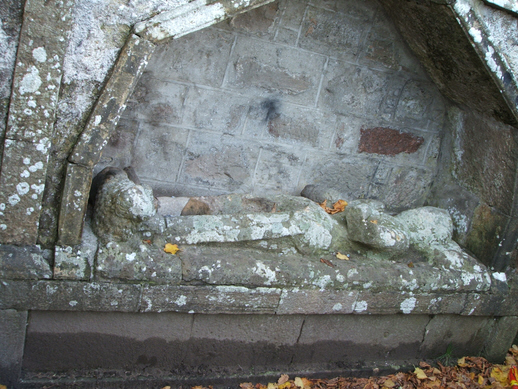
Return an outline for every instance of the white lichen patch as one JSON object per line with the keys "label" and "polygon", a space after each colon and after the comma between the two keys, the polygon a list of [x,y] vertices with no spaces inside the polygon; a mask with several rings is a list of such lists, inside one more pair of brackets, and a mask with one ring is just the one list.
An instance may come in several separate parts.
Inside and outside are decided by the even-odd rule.
{"label": "white lichen patch", "polygon": [[410,314],[414,309],[416,305],[416,301],[417,301],[415,297],[411,297],[402,301],[400,305],[400,310],[405,314]]}
{"label": "white lichen patch", "polygon": [[267,285],[273,285],[271,284],[277,281],[276,276],[276,271],[280,271],[277,267],[275,270],[269,269],[271,268],[267,266],[261,261],[257,261],[256,266],[252,267],[252,272],[256,274],[262,278],[265,278],[264,284]]}
{"label": "white lichen patch", "polygon": [[42,63],[46,61],[47,59],[47,53],[44,47],[37,47],[39,48],[35,48],[32,52],[33,58],[37,61]]}
{"label": "white lichen patch", "polygon": [[507,282],[507,280],[506,273],[502,272],[493,272],[492,275],[494,279],[503,282]]}
{"label": "white lichen patch", "polygon": [[181,296],[177,298],[174,302],[175,304],[179,306],[183,306],[186,305],[187,301],[187,297],[185,295],[181,295]]}
{"label": "white lichen patch", "polygon": [[338,311],[342,310],[343,307],[341,303],[336,303],[332,308],[333,311]]}
{"label": "white lichen patch", "polygon": [[19,92],[22,96],[27,93],[35,93],[41,87],[42,81],[39,74],[39,70],[35,66],[31,66],[20,82],[19,88]]}
{"label": "white lichen patch", "polygon": [[368,305],[367,301],[357,301],[354,306],[354,312],[360,313],[366,311],[368,307]]}

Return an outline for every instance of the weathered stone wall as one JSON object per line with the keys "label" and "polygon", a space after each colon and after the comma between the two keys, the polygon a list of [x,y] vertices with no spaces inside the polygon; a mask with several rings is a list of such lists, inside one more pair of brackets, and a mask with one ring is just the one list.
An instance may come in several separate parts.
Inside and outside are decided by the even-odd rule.
{"label": "weathered stone wall", "polygon": [[133,165],[142,180],[154,187],[156,194],[190,196],[239,192],[260,195],[281,193],[299,195],[306,184],[314,184],[337,190],[347,201],[360,197],[379,198],[393,211],[423,204],[435,172],[445,114],[443,99],[401,39],[377,2],[303,1],[280,1],[254,10],[212,27],[160,46],[147,67],[143,77],[129,101],[116,132],[103,152],[103,158],[96,171],[108,165],[122,166]]}

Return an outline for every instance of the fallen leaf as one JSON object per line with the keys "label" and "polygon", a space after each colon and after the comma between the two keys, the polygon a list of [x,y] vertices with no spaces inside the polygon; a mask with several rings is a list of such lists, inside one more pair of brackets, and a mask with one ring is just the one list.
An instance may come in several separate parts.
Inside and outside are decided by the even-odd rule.
{"label": "fallen leaf", "polygon": [[143,240],[143,243],[145,243],[149,245],[151,245],[151,243],[152,243],[150,239],[146,239],[148,240]]}
{"label": "fallen leaf", "polygon": [[338,201],[334,203],[333,208],[331,208],[327,207],[327,199],[323,202],[318,204],[329,214],[335,214],[341,212],[343,212],[348,203],[344,200],[338,200]]}
{"label": "fallen leaf", "polygon": [[371,223],[377,225],[378,223],[378,221],[376,220],[370,220]]}
{"label": "fallen leaf", "polygon": [[[166,386],[161,389],[171,389],[171,387],[170,386]],[[0,389],[1,389],[1,388],[0,387]]]}
{"label": "fallen leaf", "polygon": [[427,379],[428,377],[423,370],[419,368],[415,368],[414,373],[418,379],[423,380],[423,379]]}
{"label": "fallen leaf", "polygon": [[410,262],[406,265],[410,268],[414,268],[414,266],[413,262]]}
{"label": "fallen leaf", "polygon": [[173,244],[167,243],[164,248],[164,252],[172,254],[172,255],[176,255],[177,252],[182,250],[179,249],[177,244]]}
{"label": "fallen leaf", "polygon": [[278,389],[277,385],[274,383],[268,383],[267,388],[268,389]]}
{"label": "fallen leaf", "polygon": [[245,383],[240,383],[240,385],[239,385],[241,389],[253,389],[254,387],[253,383],[249,382],[243,382]]}
{"label": "fallen leaf", "polygon": [[272,208],[271,213],[276,213],[277,211],[276,204],[275,202]]}
{"label": "fallen leaf", "polygon": [[333,206],[335,213],[342,212],[346,209],[345,208],[348,204],[345,200],[341,200],[341,199],[337,201]]}
{"label": "fallen leaf", "polygon": [[494,378],[500,383],[504,386],[508,385],[508,368],[506,369],[504,368],[502,369],[498,367],[494,367],[491,372],[490,376]]}
{"label": "fallen leaf", "polygon": [[320,262],[321,262],[331,267],[335,267],[335,265],[330,262],[330,261],[323,258],[320,258]]}
{"label": "fallen leaf", "polygon": [[346,254],[341,254],[339,251],[336,255],[336,259],[337,258],[341,260],[349,260],[350,258],[350,256]]}
{"label": "fallen leaf", "polygon": [[395,384],[392,380],[388,379],[384,381],[383,385],[384,387],[391,388],[395,386]]}
{"label": "fallen leaf", "polygon": [[281,385],[285,383],[289,380],[289,375],[285,374],[282,374],[278,380],[277,385]]}
{"label": "fallen leaf", "polygon": [[311,381],[306,378],[295,377],[294,384],[298,387],[302,389],[306,389],[311,387]]}

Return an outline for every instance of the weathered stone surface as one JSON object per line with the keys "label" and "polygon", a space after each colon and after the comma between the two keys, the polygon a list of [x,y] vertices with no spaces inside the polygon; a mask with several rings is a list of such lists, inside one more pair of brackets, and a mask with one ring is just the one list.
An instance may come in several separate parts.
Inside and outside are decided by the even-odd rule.
{"label": "weathered stone surface", "polygon": [[410,153],[416,152],[423,143],[424,139],[409,133],[404,133],[393,129],[377,127],[379,128],[363,129],[361,131],[360,143],[358,147],[359,152],[373,153],[385,155],[395,155],[403,152]]}
{"label": "weathered stone surface", "polygon": [[182,272],[180,260],[178,256],[163,252],[163,247],[158,247],[140,240],[140,244],[136,244],[111,242],[102,245],[97,252],[96,272],[100,279],[111,280],[138,281],[145,281],[160,284],[178,284],[182,279]]}
{"label": "weathered stone surface", "polygon": [[254,0],[244,3],[237,3],[231,0],[222,0],[208,5],[204,2],[195,2],[178,6],[174,10],[162,13],[147,21],[137,23],[135,27],[135,32],[145,38],[156,43],[169,38],[178,38],[193,32],[204,28],[235,15],[271,2],[272,0]]}
{"label": "weathered stone surface", "polygon": [[[391,0],[382,4],[410,46],[443,94],[460,104],[466,105],[474,110],[485,113],[508,123],[516,123],[516,117],[495,85],[492,75],[488,74],[486,66],[473,47],[477,39],[464,39],[452,40],[450,36],[462,36],[465,32],[455,16],[461,15],[462,24],[472,11],[472,7],[460,5],[452,7],[445,4],[433,3],[409,3],[399,0]],[[443,42],[450,42],[446,46]]]}
{"label": "weathered stone surface", "polygon": [[[329,353],[342,355],[342,358],[352,362],[357,360],[372,361],[382,357],[397,360],[408,358],[417,358],[419,345],[422,340],[422,335],[429,318],[424,315],[417,315],[407,316],[399,315],[385,316],[375,315],[371,316],[361,315],[311,315],[306,318],[299,340],[299,344],[315,347],[322,341],[327,347],[321,349],[317,347],[310,357],[312,361],[320,360],[324,361],[328,358],[324,354]],[[298,353],[292,361],[296,364],[305,359]]]}
{"label": "weathered stone surface", "polygon": [[281,293],[281,289],[271,288],[249,288],[237,286],[212,286],[208,287],[198,286],[165,286],[145,286],[142,293],[142,302],[141,311],[146,312],[163,312],[167,311],[201,313],[254,313],[273,314],[278,306]]}
{"label": "weathered stone surface", "polygon": [[50,254],[49,250],[43,250],[38,246],[20,246],[0,245],[0,278],[7,279],[46,279],[51,278],[52,274],[49,266]]}
{"label": "weathered stone surface", "polygon": [[116,175],[108,178],[99,189],[96,198],[92,224],[93,230],[103,242],[111,240],[119,241],[128,239],[138,230],[141,223],[155,216],[156,212],[156,204],[151,187],[144,184],[139,185],[130,180],[126,174],[122,172],[123,174]]}
{"label": "weathered stone surface", "polygon": [[[196,33],[185,36],[181,39],[172,41],[159,45],[150,62],[143,77],[143,82],[139,82],[139,87],[133,95],[145,106],[150,106],[150,111],[157,110],[153,105],[168,97],[167,101],[176,115],[176,120],[181,119],[179,109],[181,109],[181,98],[185,98],[185,94],[173,93],[178,90],[183,91],[187,90],[186,86],[171,83],[165,84],[160,81],[177,81],[202,85],[219,88],[223,82],[231,50],[235,37],[231,33],[212,28],[207,28]],[[160,80],[145,77],[152,74],[161,74]],[[149,85],[144,95],[140,94],[145,90],[138,89],[145,85]],[[144,109],[137,107],[138,111],[145,115]],[[174,62],[170,61],[171,56],[178,59]],[[197,87],[194,91],[202,92]],[[174,124],[175,120],[169,123]],[[180,104],[178,107],[177,100]]]}
{"label": "weathered stone surface", "polygon": [[[239,242],[269,240],[288,237],[292,238],[295,246],[303,252],[308,253],[348,246],[345,229],[325,213],[321,207],[310,201],[299,197],[278,195],[267,199],[255,199],[248,195],[219,196],[225,202],[232,203],[232,199],[238,205],[233,208],[228,204],[221,214],[203,215],[195,215],[187,217],[172,217],[166,216],[167,229],[165,233],[166,238],[173,242],[184,244]],[[253,200],[269,202],[274,206],[267,210],[254,211],[247,208],[247,201],[253,204]]]}
{"label": "weathered stone surface", "polygon": [[508,218],[500,213],[494,208],[490,207],[486,204],[481,204],[474,209],[470,229],[465,242],[466,248],[471,252],[483,263],[488,266],[493,265],[493,259],[498,250],[499,244],[503,241],[504,235],[504,229],[507,222]]}
{"label": "weathered stone surface", "polygon": [[[2,47],[3,59],[0,66],[0,135],[5,136],[7,117],[13,77],[16,59],[16,54],[22,22],[23,10],[23,2],[20,0],[5,2],[0,6],[0,18],[2,22],[0,37],[0,47]],[[0,154],[3,149],[3,145],[0,141]]]}
{"label": "weathered stone surface", "polygon": [[395,167],[391,172],[385,184],[376,198],[382,199],[386,207],[389,211],[398,212],[411,208],[422,206],[429,194],[432,178],[435,177],[435,171],[425,169],[410,167]]}
{"label": "weathered stone surface", "polygon": [[376,249],[395,251],[403,251],[408,249],[409,245],[408,235],[404,225],[400,223],[398,219],[384,213],[379,202],[363,201],[357,200],[348,204],[345,210],[348,235],[350,239],[367,245]]}
{"label": "weathered stone surface", "polygon": [[13,84],[13,91],[10,103],[7,138],[35,142],[42,141],[47,143],[52,134],[55,110],[59,91],[62,72],[61,68],[67,41],[67,34],[70,28],[71,15],[74,5],[74,0],[56,1],[46,3],[36,0],[26,2],[24,9],[24,23],[21,31],[19,48],[17,54],[17,62]]}
{"label": "weathered stone surface", "polygon": [[90,280],[93,275],[94,260],[98,245],[97,238],[92,231],[89,223],[84,226],[82,237],[81,244],[77,246],[56,246],[54,258],[54,279],[81,280]]}
{"label": "weathered stone surface", "polygon": [[140,304],[141,285],[131,284],[101,283],[94,282],[90,283],[70,281],[12,281],[2,280],[0,284],[0,309],[33,310],[95,311],[108,311],[137,312]]}
{"label": "weathered stone surface", "polygon": [[126,101],[132,92],[146,65],[155,48],[153,44],[132,34],[127,41],[115,65],[110,78],[104,88],[84,130],[69,159],[71,162],[82,165],[92,167],[99,161],[101,151],[107,143],[112,131],[118,123]]}
{"label": "weathered stone surface", "polygon": [[276,313],[277,315],[288,314],[348,314],[352,313],[358,296],[358,291],[344,290],[301,289],[297,288],[290,289],[285,287],[282,292],[280,301]]}
{"label": "weathered stone surface", "polygon": [[23,356],[25,339],[27,320],[27,311],[20,312],[13,310],[0,310],[0,343],[2,346],[2,351],[0,354],[0,375],[2,378],[2,385],[7,385],[10,387],[14,387],[18,384],[21,373],[22,361]]}
{"label": "weathered stone surface", "polygon": [[37,243],[37,236],[43,193],[45,186],[45,179],[48,157],[48,149],[50,145],[47,140],[41,143],[36,143],[6,139],[5,144],[2,165],[2,173],[0,179],[0,225],[0,242],[7,244],[11,243],[21,245],[25,244],[29,245]]}
{"label": "weathered stone surface", "polygon": [[[499,22],[494,22],[490,7],[477,7],[481,3],[477,2],[466,1],[464,4],[456,4],[453,8],[457,17],[464,29],[469,35],[470,41],[477,51],[480,58],[490,70],[490,75],[500,90],[502,98],[506,101],[508,107],[514,117],[514,125],[516,125],[518,120],[518,84],[515,77],[518,73],[518,63],[514,57],[516,50],[516,43],[513,48],[507,43],[502,42],[503,35],[507,33],[514,35],[518,30],[514,23],[508,23],[513,18],[505,12],[499,12]],[[506,11],[516,12],[518,6],[510,7],[507,1],[505,5],[500,2]]]}
{"label": "weathered stone surface", "polygon": [[518,333],[518,316],[507,316],[495,319],[495,322],[489,335],[486,339],[484,347],[483,354],[489,361],[493,361],[495,363],[501,363],[501,361],[505,359],[507,352],[512,345],[515,338]]}
{"label": "weathered stone surface", "polygon": [[87,167],[68,162],[67,165],[65,184],[61,201],[61,207],[59,215],[58,230],[59,237],[58,244],[65,246],[71,246],[80,244],[83,230],[83,225],[87,207],[90,187],[92,180],[92,169]]}
{"label": "weathered stone surface", "polygon": [[[420,350],[422,354],[436,357],[444,354],[449,344],[451,343],[454,357],[459,357],[467,355],[479,355],[487,338],[493,325],[493,318],[488,317],[468,318],[456,315],[438,315],[431,318],[430,322],[427,324]],[[466,326],[473,328],[477,328],[477,332],[466,332]]]}
{"label": "weathered stone surface", "polygon": [[455,134],[454,159],[455,175],[462,185],[466,187],[479,196],[482,201],[503,213],[509,215],[511,211],[515,180],[515,173],[517,166],[518,155],[515,147],[514,128],[503,124],[490,117],[481,115],[474,112],[464,112],[458,111],[454,120],[458,121],[454,127]]}
{"label": "weathered stone surface", "polygon": [[449,213],[445,210],[433,207],[422,207],[402,212],[395,218],[402,223],[407,229],[410,242],[421,247],[428,246],[436,242],[445,243],[451,241],[453,230],[453,224]]}

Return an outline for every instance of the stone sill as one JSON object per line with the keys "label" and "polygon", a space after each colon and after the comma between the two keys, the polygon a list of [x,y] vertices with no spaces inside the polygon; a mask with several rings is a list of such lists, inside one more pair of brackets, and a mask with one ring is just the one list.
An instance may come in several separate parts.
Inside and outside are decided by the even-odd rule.
{"label": "stone sill", "polygon": [[[477,293],[473,291],[445,292],[436,291],[431,293],[400,291],[377,291],[369,290],[300,288],[296,287],[253,287],[218,285],[154,285],[147,283],[129,283],[44,280],[0,280],[0,309],[35,310],[94,311],[113,312],[173,312],[215,314],[363,314],[452,314],[482,316],[518,316],[518,288],[505,285],[499,282],[495,283],[489,291]],[[515,280],[509,283],[517,284]]]}

